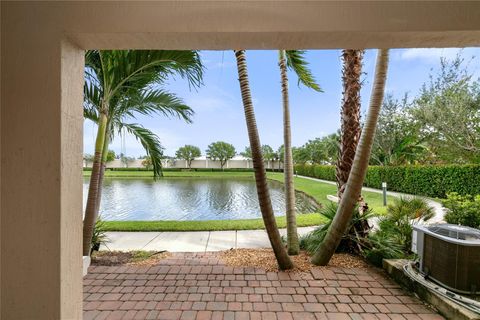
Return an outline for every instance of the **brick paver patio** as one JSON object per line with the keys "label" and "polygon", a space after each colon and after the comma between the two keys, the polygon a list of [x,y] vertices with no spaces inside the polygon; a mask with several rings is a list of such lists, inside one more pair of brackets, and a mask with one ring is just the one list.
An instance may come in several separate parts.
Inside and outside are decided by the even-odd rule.
{"label": "brick paver patio", "polygon": [[377,269],[319,268],[303,273],[269,272],[253,268],[236,268],[225,266],[217,257],[216,253],[177,253],[154,266],[124,266],[106,267],[102,266],[90,267],[88,275],[84,279],[84,319],[221,319],[297,320],[326,319],[444,319],[415,298],[409,295]]}

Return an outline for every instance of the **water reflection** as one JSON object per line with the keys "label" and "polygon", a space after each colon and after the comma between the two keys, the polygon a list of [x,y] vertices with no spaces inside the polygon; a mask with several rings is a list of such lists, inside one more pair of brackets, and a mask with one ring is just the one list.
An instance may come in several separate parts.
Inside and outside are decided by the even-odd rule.
{"label": "water reflection", "polygon": [[[255,181],[251,178],[165,178],[157,181],[145,178],[106,178],[103,187],[103,196],[100,211],[104,220],[206,220],[219,219],[223,220],[261,218],[256,191]],[[285,209],[283,184],[275,181],[269,181],[270,192],[273,208],[276,215],[284,215]],[[305,213],[318,212],[318,205],[308,197],[301,193],[296,193],[296,207],[298,212]],[[89,179],[84,180],[84,207],[86,203]]]}

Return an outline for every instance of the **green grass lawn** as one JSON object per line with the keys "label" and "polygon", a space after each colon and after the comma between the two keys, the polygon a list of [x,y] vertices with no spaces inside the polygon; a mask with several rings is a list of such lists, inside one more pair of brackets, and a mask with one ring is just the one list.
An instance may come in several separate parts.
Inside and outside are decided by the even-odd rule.
{"label": "green grass lawn", "polygon": [[[108,231],[200,231],[264,229],[262,219],[245,219],[243,220],[220,220],[198,221],[105,221],[105,226]],[[313,198],[319,203],[325,205],[329,203],[327,195],[336,195],[336,186],[331,184],[311,180],[300,177],[295,177],[295,188],[299,191],[306,193]],[[225,172],[183,171],[164,171],[165,177],[189,178],[202,177],[228,178],[231,177],[253,177],[253,172],[233,172],[229,171]],[[364,192],[363,195],[370,207],[378,214],[384,214],[387,210],[383,205],[382,196],[381,194],[370,192]],[[107,170],[104,176],[109,177],[127,178],[152,177],[152,172],[144,171],[113,171]],[[318,214],[298,214],[297,219],[298,227],[318,225],[325,222],[325,218]],[[269,179],[283,182],[283,173],[279,173],[269,172],[267,175]],[[286,227],[285,217],[277,217],[277,223],[279,227]],[[84,176],[88,177],[92,173],[89,171],[84,171]],[[388,201],[392,201],[393,197],[389,197]]]}
{"label": "green grass lawn", "polygon": [[[336,185],[329,184],[299,177],[295,177],[294,180],[296,190],[304,192],[314,198],[318,202],[325,205],[330,202],[327,198],[327,195],[336,195],[337,191]],[[383,206],[383,198],[382,194],[378,193],[370,192],[363,192],[362,194],[371,209],[375,212],[379,214],[386,214],[386,207]],[[283,173],[268,173],[268,178],[271,179],[283,182]],[[390,203],[396,197],[388,196],[386,200]]]}
{"label": "green grass lawn", "polygon": [[[264,229],[263,219],[244,219],[242,220],[216,220],[194,221],[104,221],[106,231],[212,231],[235,230],[245,230]],[[323,223],[327,220],[319,214],[311,213],[313,214],[302,214],[297,216],[297,225],[300,227],[318,225]],[[282,228],[286,228],[286,220],[284,216],[282,217],[276,217],[278,227]]]}

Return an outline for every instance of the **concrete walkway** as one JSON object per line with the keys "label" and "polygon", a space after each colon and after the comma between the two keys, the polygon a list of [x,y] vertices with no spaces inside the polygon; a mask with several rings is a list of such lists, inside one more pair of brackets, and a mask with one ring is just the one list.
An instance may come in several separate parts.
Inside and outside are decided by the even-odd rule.
{"label": "concrete walkway", "polygon": [[[228,250],[232,248],[257,248],[270,247],[268,236],[264,230],[243,230],[239,231],[209,231],[187,232],[107,232],[108,243],[100,248],[101,250],[124,251],[138,250],[153,251],[159,251],[166,250],[170,252],[200,252]],[[305,234],[316,228],[314,227],[303,227],[298,229],[299,236]],[[286,236],[286,229],[281,229],[280,233]]]}

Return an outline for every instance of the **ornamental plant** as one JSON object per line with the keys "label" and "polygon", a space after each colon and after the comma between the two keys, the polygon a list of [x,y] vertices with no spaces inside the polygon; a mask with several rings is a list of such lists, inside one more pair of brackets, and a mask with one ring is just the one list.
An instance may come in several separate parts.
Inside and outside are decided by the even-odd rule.
{"label": "ornamental plant", "polygon": [[447,194],[447,198],[443,202],[444,207],[447,209],[447,213],[445,216],[445,220],[449,223],[462,225],[471,227],[476,228],[480,228],[480,195],[473,196],[471,195],[460,195],[457,193],[453,192]]}

